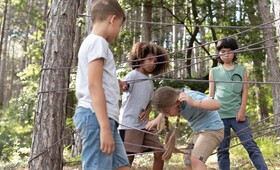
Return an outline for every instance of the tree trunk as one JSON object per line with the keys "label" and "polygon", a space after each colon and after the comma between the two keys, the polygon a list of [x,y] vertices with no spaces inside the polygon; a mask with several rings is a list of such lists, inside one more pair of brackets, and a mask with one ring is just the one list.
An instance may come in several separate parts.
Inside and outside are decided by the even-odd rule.
{"label": "tree trunk", "polygon": [[[210,25],[214,25],[213,19],[214,19],[212,6],[210,5],[212,4],[211,0],[206,0],[207,5],[207,9],[209,14],[208,14],[210,19],[208,20],[210,20],[209,23]],[[211,30],[211,34],[213,38],[211,39],[216,40],[218,39],[217,36],[216,30],[212,27],[208,28]],[[218,63],[217,59],[212,59],[213,63],[211,68],[215,67],[219,64]]]}
{"label": "tree trunk", "polygon": [[[280,73],[279,68],[279,64],[278,60],[276,56],[275,48],[273,47],[274,43],[274,39],[272,39],[265,42],[265,45],[270,47],[267,47],[267,64],[269,72],[270,79],[271,81],[280,82],[280,76],[279,78]],[[280,111],[280,102],[279,98],[280,94],[280,85],[278,84],[274,84],[272,85],[273,105],[273,112],[275,115],[275,125],[279,124],[280,120],[280,115],[278,114]],[[269,22],[271,21],[269,8],[267,0],[259,0],[258,3],[258,7],[260,11],[261,17],[263,23]],[[268,39],[273,37],[274,35],[274,28],[272,24],[271,23],[266,25],[263,29],[264,39]],[[278,129],[277,133],[279,137],[280,131]]]}
{"label": "tree trunk", "polygon": [[[139,41],[140,41],[141,37],[142,36],[138,36],[139,31],[140,33],[141,27],[142,24],[135,23],[133,30],[134,33],[133,36],[134,34],[133,39],[133,44],[134,44]],[[140,7],[136,7],[135,12],[134,10],[134,15],[133,20],[140,21],[141,19],[141,11],[142,13],[141,9],[141,5]],[[139,26],[140,24],[140,28]]]}
{"label": "tree trunk", "polygon": [[[268,117],[268,109],[267,107],[268,103],[267,98],[266,98],[261,95],[266,93],[265,90],[264,86],[260,84],[256,84],[255,92],[256,94],[256,104],[257,104],[259,108],[258,113],[259,120],[261,120],[267,117]],[[259,82],[263,82],[264,81],[263,74],[263,69],[262,65],[264,60],[264,58],[260,57],[254,57],[260,52],[256,51],[251,51],[252,55],[253,65],[253,69],[254,79]],[[260,16],[255,14],[257,13],[257,12],[255,8],[245,8],[245,12],[247,13],[251,25],[257,25],[261,24],[261,21],[259,20]],[[247,0],[243,0],[243,2],[245,6],[250,6],[248,5],[253,4],[257,3],[257,0],[253,0],[249,1]],[[261,37],[257,36],[252,36],[251,40],[252,42],[256,42],[261,41]],[[254,34],[258,33],[256,34],[260,35],[261,34],[260,31],[262,30],[255,30]],[[257,46],[255,47],[260,47],[261,45]]]}
{"label": "tree trunk", "polygon": [[[256,98],[257,104],[259,108],[258,113],[259,120],[261,120],[267,117],[268,117],[268,109],[267,107],[268,103],[267,99],[261,94],[265,94],[266,93],[266,89],[260,84],[256,84],[256,91],[255,89],[256,94]],[[255,80],[259,82],[263,82],[264,80],[263,75],[262,62],[259,60],[253,59],[253,65],[254,67],[253,72],[255,76]]]}
{"label": "tree trunk", "polygon": [[[150,0],[145,0],[144,4],[143,5],[143,21],[146,22],[151,22],[152,20],[152,4]],[[150,42],[152,40],[151,36],[152,38],[151,24],[149,23],[143,23],[142,36],[142,41]]]}
{"label": "tree trunk", "polygon": [[[64,137],[64,133],[66,113],[67,105],[66,107],[68,91],[63,89],[68,88],[69,84],[70,69],[52,69],[50,70],[42,70],[40,80],[40,90],[34,120],[34,126],[31,150],[31,158],[29,164],[30,170],[44,169],[49,170],[58,170],[63,169],[63,141],[56,143]],[[73,54],[73,47],[78,5],[79,5],[79,1],[58,0],[53,0],[47,20],[46,43],[45,43],[43,68],[53,68],[70,67],[71,65]],[[46,148],[50,148],[47,151]]]}
{"label": "tree trunk", "polygon": [[[173,25],[172,28],[172,52],[175,53],[177,49],[177,37],[178,35],[176,25]],[[179,62],[177,61],[173,62],[175,63],[171,63],[173,64],[173,68],[174,72],[173,73],[173,78],[178,78],[179,76],[179,72],[180,74],[181,69],[179,70],[177,69],[181,67]],[[172,14],[176,16],[176,0],[173,0]],[[172,22],[172,23],[176,23],[176,19],[174,18]],[[177,58],[175,54],[174,59],[175,61]]]}
{"label": "tree trunk", "polygon": [[[275,17],[273,18],[278,19],[280,18],[280,1],[278,0],[273,0],[274,6],[274,11]],[[277,55],[278,57],[276,58],[279,58],[280,42],[280,20],[278,20],[275,22],[276,32],[277,37],[278,35],[277,41],[278,39],[278,47],[279,45],[278,51],[278,55]],[[280,121],[280,115],[278,114],[275,118],[275,125],[279,125]],[[275,106],[278,106],[279,108],[279,103],[275,104]],[[278,112],[274,112],[274,113],[278,113],[280,111],[280,109],[278,109]],[[280,136],[280,131],[278,131],[278,136]],[[279,84],[278,87],[279,89]],[[279,100],[277,101],[279,102]]]}
{"label": "tree trunk", "polygon": [[25,35],[24,35],[23,52],[24,56],[22,58],[22,65],[21,69],[23,70],[24,69],[29,65],[28,60],[27,53],[28,55],[28,47],[29,43],[28,41],[29,39],[30,27],[31,11],[33,7],[33,0],[30,0],[29,5],[26,11],[25,12],[27,16],[26,17],[26,21],[25,26],[26,24],[26,30],[24,31]]}
{"label": "tree trunk", "polygon": [[15,56],[15,45],[13,44],[11,48],[12,48],[11,63],[11,73],[10,88],[9,93],[10,99],[14,97],[14,95],[13,91],[15,90],[14,85],[14,81],[16,73],[15,67],[16,69],[15,64],[14,58]]}
{"label": "tree trunk", "polygon": [[[187,58],[189,59],[193,56],[192,55],[193,50],[191,49],[194,45],[194,43],[196,39],[196,37],[199,32],[199,27],[195,27],[193,32],[191,32],[189,31],[191,37],[189,41],[187,53]],[[192,12],[194,23],[198,25],[201,24],[202,21],[199,21],[198,18],[197,5],[195,1],[192,1]],[[188,78],[192,78],[192,74],[191,69],[193,67],[190,67],[192,63],[192,60],[187,60],[186,62],[187,68],[187,74]]]}
{"label": "tree trunk", "polygon": [[1,50],[2,54],[1,52],[0,55],[2,55],[0,65],[0,109],[4,109],[5,99],[4,93],[5,91],[4,87],[6,79],[6,72],[7,52],[8,40],[10,23],[10,10],[11,2],[10,0],[6,0],[4,15],[4,18],[2,32],[1,40],[3,40],[1,43],[1,48],[3,45],[3,50]]}
{"label": "tree trunk", "polygon": [[[78,60],[78,52],[81,42],[81,28],[80,26],[76,26],[75,33],[74,49],[72,50],[74,50],[73,54],[74,54],[72,66],[77,66]],[[80,0],[80,5],[78,9],[78,14],[82,14],[84,10],[84,8],[85,0]]]}
{"label": "tree trunk", "polygon": [[91,5],[93,1],[94,0],[87,0],[86,5],[86,30],[88,34],[92,31],[92,27],[91,14],[91,6],[93,5]]}
{"label": "tree trunk", "polygon": [[[280,18],[280,1],[278,0],[273,0],[274,14],[275,17],[273,18],[278,19]],[[280,20],[277,20],[275,23],[276,31],[276,35],[278,36],[277,40],[278,38],[278,45],[280,48],[280,36],[279,38],[280,34]],[[279,54],[279,51],[278,52]],[[279,55],[278,56],[279,58]]]}
{"label": "tree trunk", "polygon": [[[277,36],[278,44],[279,48],[280,46],[280,19],[279,21],[280,15],[280,1],[278,0],[273,0],[274,14],[275,17],[273,18],[278,19],[275,23],[274,26],[275,24],[276,30],[276,34],[278,37]],[[279,59],[280,55],[279,57],[279,52],[280,48],[277,49],[279,49],[278,51],[278,55],[277,55]]]}

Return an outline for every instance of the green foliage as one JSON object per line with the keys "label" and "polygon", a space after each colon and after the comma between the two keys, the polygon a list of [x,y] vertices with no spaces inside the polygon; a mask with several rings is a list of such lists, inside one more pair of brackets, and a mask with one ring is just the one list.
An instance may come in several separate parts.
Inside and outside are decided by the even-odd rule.
{"label": "green foliage", "polygon": [[122,29],[114,43],[112,45],[111,49],[114,55],[116,61],[117,61],[121,58],[127,59],[127,55],[131,48],[132,48],[133,42],[133,37],[138,35],[134,35],[130,33],[128,29]]}
{"label": "green foliage", "polygon": [[81,155],[75,156],[77,157],[72,157],[71,150],[71,145],[69,146],[64,147],[64,152],[63,150],[64,154],[63,152],[64,157],[64,161],[65,163],[63,164],[70,166],[80,165],[81,163]]}
{"label": "green foliage", "polygon": [[[247,114],[248,116],[252,116],[257,122],[257,116],[259,112],[260,107],[259,109],[258,102],[256,97],[258,90],[259,92],[259,87],[257,86],[250,86],[250,87],[248,91],[248,100],[246,108]],[[265,100],[267,100],[267,105],[264,107],[267,107],[269,113],[273,113],[273,100],[271,96],[272,96],[271,85],[267,85],[263,84],[262,87],[262,93],[259,94],[267,94],[268,96],[266,97],[258,96],[262,98],[261,99],[260,101]]]}
{"label": "green foliage", "polygon": [[[274,136],[267,136],[265,137],[264,137],[256,139],[255,140],[261,151],[265,160],[269,167],[273,167],[275,166],[274,164],[279,165],[280,151],[280,147],[279,142],[277,145],[277,138]],[[237,145],[239,146],[230,149],[231,158],[231,162],[232,162],[231,166],[233,169],[243,164],[246,164],[246,161],[249,162],[249,165],[245,165],[252,168],[253,165],[250,164],[250,159],[247,152],[246,151],[242,145]],[[232,145],[239,143],[239,140],[235,139],[237,140],[232,140]],[[273,161],[273,165],[272,163]]]}
{"label": "green foliage", "polygon": [[5,162],[8,161],[17,161],[20,159],[26,159],[29,157],[29,153],[31,144],[33,124],[33,114],[35,110],[35,101],[37,97],[36,93],[38,89],[38,81],[37,83],[40,68],[35,65],[31,65],[25,69],[21,72],[18,75],[24,86],[19,96],[10,100],[9,105],[4,111],[3,109],[3,114],[0,123],[0,160]]}

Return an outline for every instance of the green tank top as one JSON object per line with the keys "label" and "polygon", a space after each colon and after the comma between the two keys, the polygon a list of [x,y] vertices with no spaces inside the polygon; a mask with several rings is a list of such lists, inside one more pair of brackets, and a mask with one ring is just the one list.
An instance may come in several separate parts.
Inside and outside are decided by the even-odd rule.
{"label": "green tank top", "polygon": [[[218,112],[219,112],[221,118],[235,118],[240,109],[242,99],[242,90],[243,84],[241,83],[233,83],[219,82],[215,82],[215,99],[219,100],[222,106],[221,107]],[[222,65],[221,65],[214,68],[212,68],[213,78],[214,76],[214,81],[243,81],[244,73],[245,69],[244,67],[239,65],[235,65],[234,69],[230,70],[225,70]]]}

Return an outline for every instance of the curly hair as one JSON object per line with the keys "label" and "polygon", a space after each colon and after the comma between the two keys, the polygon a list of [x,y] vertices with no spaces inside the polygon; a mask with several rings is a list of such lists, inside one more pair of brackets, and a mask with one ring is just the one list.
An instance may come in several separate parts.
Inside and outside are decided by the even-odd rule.
{"label": "curly hair", "polygon": [[133,70],[134,69],[139,68],[147,56],[148,54],[152,54],[156,56],[157,57],[157,61],[156,66],[152,73],[151,74],[155,75],[165,72],[169,67],[169,57],[167,51],[162,47],[158,45],[149,43],[147,42],[137,42],[139,43],[135,43],[132,48],[129,55],[129,62]]}
{"label": "curly hair", "polygon": [[[234,50],[238,49],[238,45],[236,40],[235,39],[231,37],[227,37],[227,38],[222,39],[219,41],[218,42],[216,47],[217,53],[219,53],[221,49],[226,48],[230,48],[228,49]],[[233,62],[236,62],[237,60],[237,56],[236,58],[237,53],[234,53]],[[223,62],[220,57],[219,55],[217,59],[219,63],[223,64]]]}

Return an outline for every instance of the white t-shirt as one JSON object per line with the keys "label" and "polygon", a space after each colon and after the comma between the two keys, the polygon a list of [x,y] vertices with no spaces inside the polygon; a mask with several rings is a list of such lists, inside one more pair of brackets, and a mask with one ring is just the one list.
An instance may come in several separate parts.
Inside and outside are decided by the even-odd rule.
{"label": "white t-shirt", "polygon": [[88,64],[94,60],[100,58],[104,58],[103,74],[102,83],[106,99],[106,103],[108,116],[118,122],[119,111],[119,107],[118,103],[120,95],[119,83],[116,74],[116,70],[114,58],[112,53],[109,48],[109,44],[103,37],[92,34],[89,34],[85,39],[81,45],[78,55],[78,68],[76,82],[76,96],[78,100],[78,106],[89,108],[94,112],[94,108],[92,107],[92,103],[88,87]]}
{"label": "white t-shirt", "polygon": [[[152,99],[154,92],[154,88],[153,81],[151,80],[145,80],[143,81],[131,83],[128,90],[124,92],[123,91],[122,100],[122,105],[120,111],[120,122],[119,129],[131,129],[130,127],[136,128],[139,129],[144,129],[147,123],[147,122],[143,121],[139,119],[139,114],[143,111],[141,110],[145,110],[149,103]],[[134,71],[129,72],[124,79],[124,81],[132,80],[144,79],[148,79],[148,77],[140,72],[136,70],[132,70]]]}

